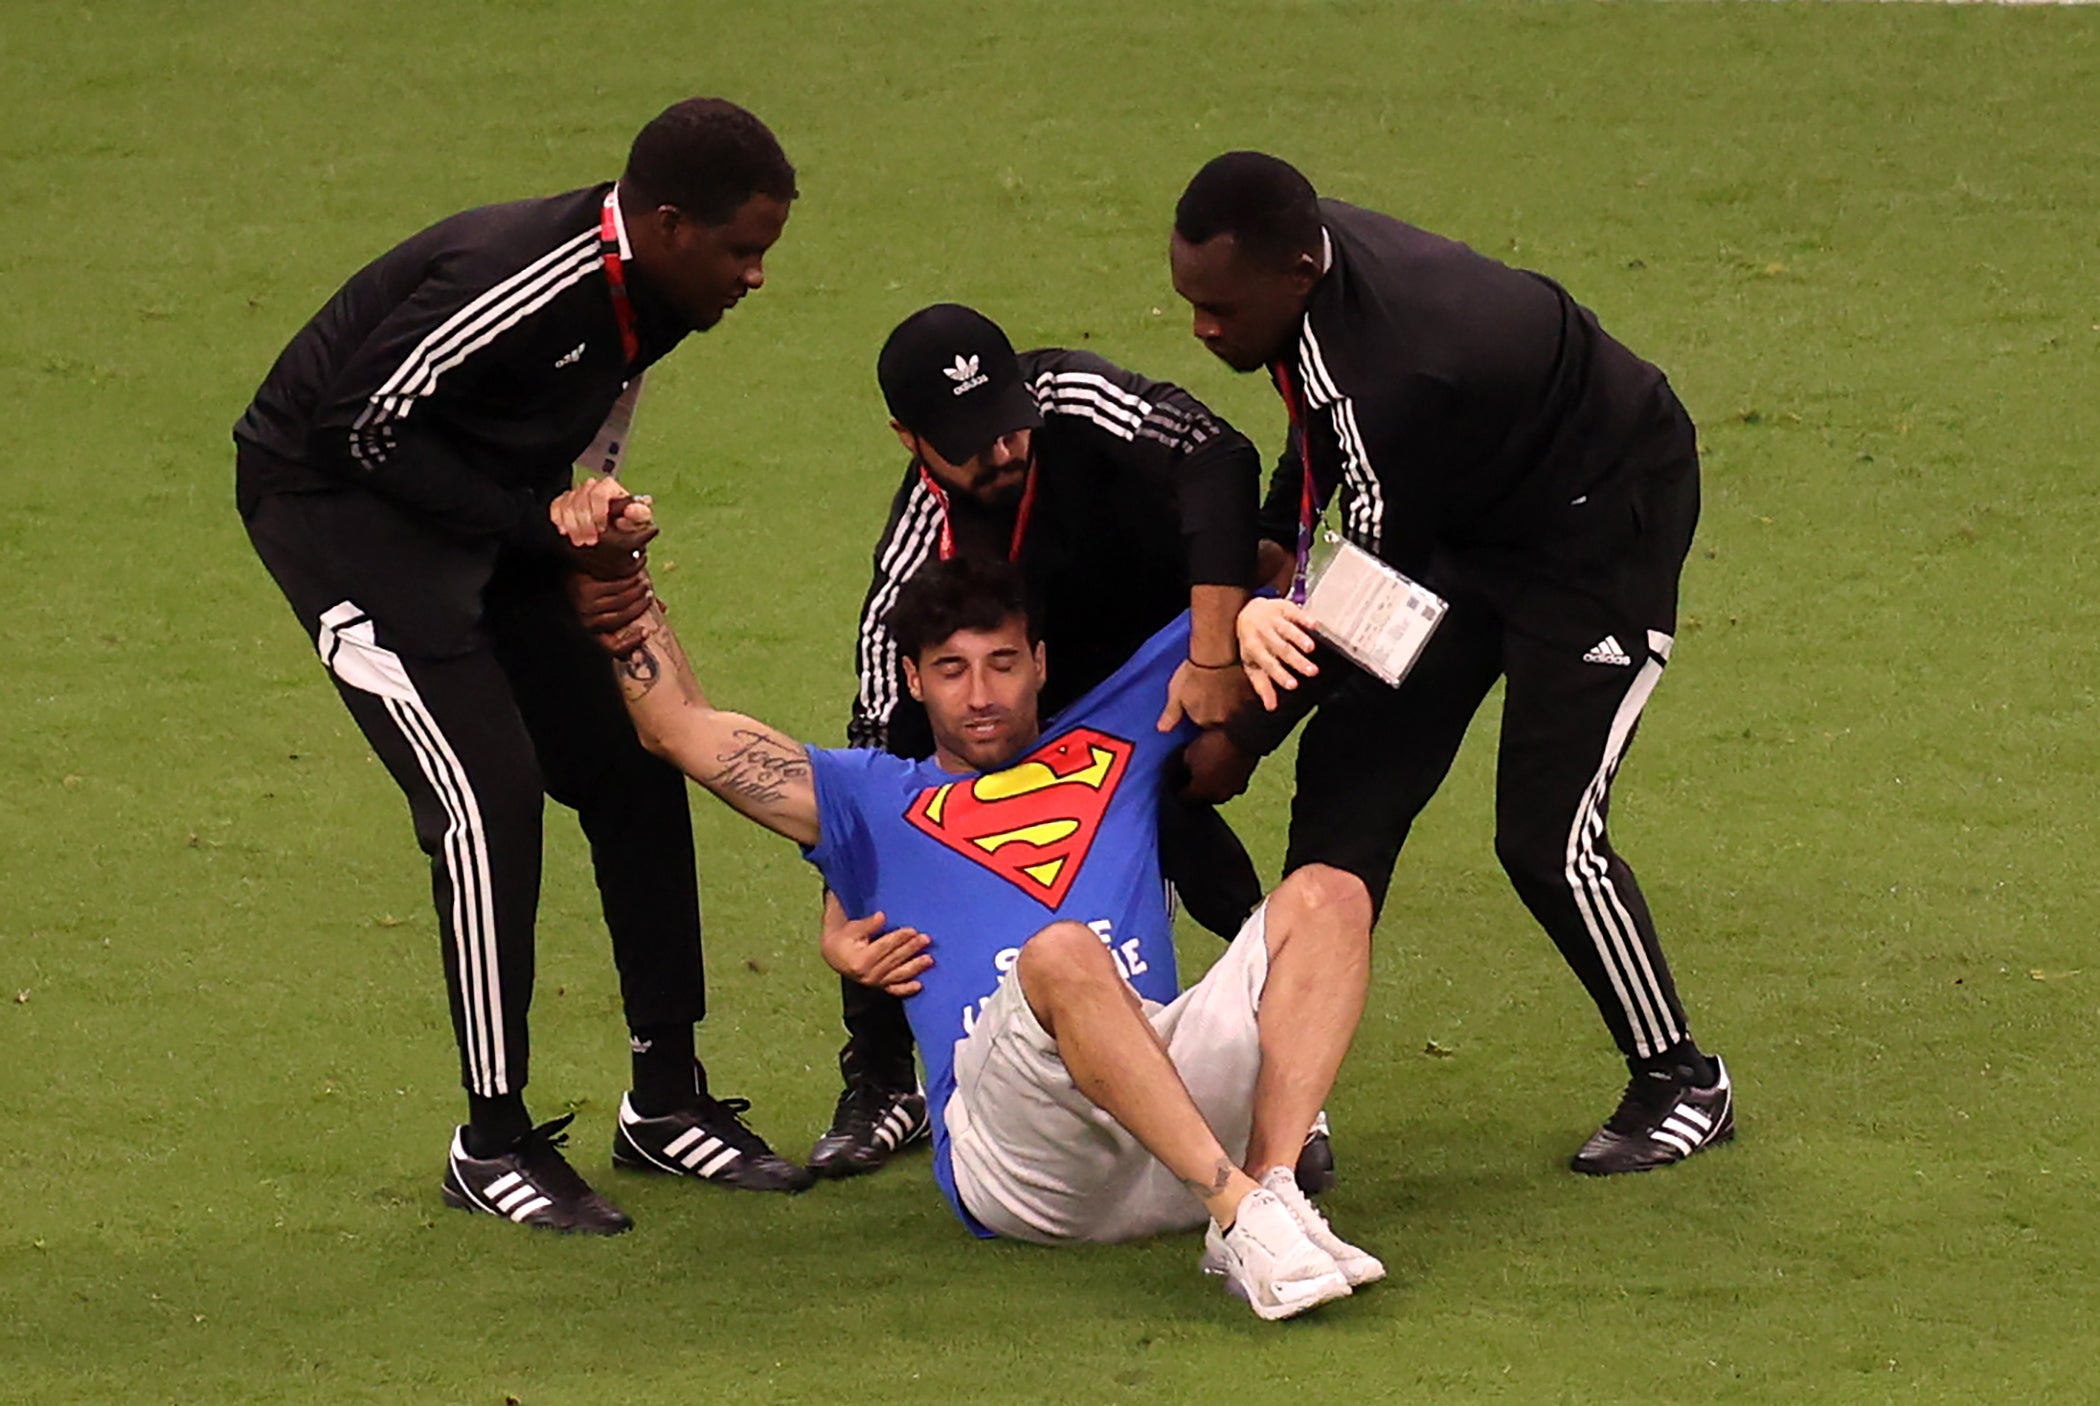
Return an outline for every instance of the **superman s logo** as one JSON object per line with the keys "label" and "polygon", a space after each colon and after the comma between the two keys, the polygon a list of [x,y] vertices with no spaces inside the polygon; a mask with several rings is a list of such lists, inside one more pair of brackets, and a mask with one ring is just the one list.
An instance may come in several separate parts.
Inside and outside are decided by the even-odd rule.
{"label": "superman s logo", "polygon": [[904,814],[916,829],[1010,882],[1047,907],[1056,908],[1077,877],[1135,748],[1130,742],[1081,726],[1044,743],[1007,770],[922,790]]}

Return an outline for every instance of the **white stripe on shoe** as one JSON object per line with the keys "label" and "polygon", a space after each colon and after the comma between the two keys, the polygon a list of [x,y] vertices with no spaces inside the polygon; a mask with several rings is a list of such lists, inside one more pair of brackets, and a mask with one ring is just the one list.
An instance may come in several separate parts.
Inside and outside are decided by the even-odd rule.
{"label": "white stripe on shoe", "polygon": [[719,1153],[709,1160],[696,1168],[696,1175],[710,1179],[734,1164],[742,1155],[736,1148],[716,1145],[720,1147]]}
{"label": "white stripe on shoe", "polygon": [[882,1142],[885,1150],[895,1150],[902,1142],[916,1120],[903,1107],[894,1107],[887,1113],[875,1131],[876,1138]]}
{"label": "white stripe on shoe", "polygon": [[539,1195],[538,1191],[529,1183],[524,1183],[512,1188],[500,1197],[491,1196],[500,1210],[506,1215],[511,1214],[521,1203]]}

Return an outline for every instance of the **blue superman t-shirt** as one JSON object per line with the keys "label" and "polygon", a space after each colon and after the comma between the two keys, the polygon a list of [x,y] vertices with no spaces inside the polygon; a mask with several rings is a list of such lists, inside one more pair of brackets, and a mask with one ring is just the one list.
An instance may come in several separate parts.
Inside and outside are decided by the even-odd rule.
{"label": "blue superman t-shirt", "polygon": [[956,1190],[943,1113],[954,1088],[953,1053],[1027,939],[1055,920],[1075,920],[1095,929],[1139,994],[1165,1004],[1178,994],[1171,926],[1158,859],[1158,809],[1166,764],[1198,731],[1188,723],[1165,735],[1154,730],[1173,673],[1186,654],[1188,620],[1185,614],[1150,639],[1122,668],[1044,726],[1040,741],[1004,770],[979,775],[950,773],[933,761],[914,762],[871,750],[810,749],[821,839],[807,854],[851,918],[882,911],[890,927],[912,927],[929,936],[933,964],[904,1008],[926,1066],[936,1181],[966,1224],[987,1235],[962,1206]]}

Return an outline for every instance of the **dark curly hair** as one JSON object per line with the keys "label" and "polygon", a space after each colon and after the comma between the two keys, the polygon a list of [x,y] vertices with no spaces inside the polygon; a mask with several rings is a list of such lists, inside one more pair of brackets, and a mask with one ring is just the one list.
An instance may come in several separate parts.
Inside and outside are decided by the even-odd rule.
{"label": "dark curly hair", "polygon": [[711,227],[726,225],[754,195],[762,194],[787,203],[798,197],[795,171],[772,132],[753,113],[720,98],[689,98],[668,107],[636,135],[621,182],[648,206],[671,205]]}
{"label": "dark curly hair", "polygon": [[1019,570],[1005,561],[958,556],[924,566],[903,588],[885,618],[901,657],[916,661],[923,650],[940,644],[961,630],[994,631],[1016,616],[1023,618],[1031,646],[1042,638],[1027,586]]}
{"label": "dark curly hair", "polygon": [[1201,245],[1221,235],[1233,235],[1239,250],[1262,264],[1280,265],[1319,248],[1322,225],[1315,189],[1306,177],[1287,162],[1263,153],[1235,150],[1212,159],[1192,178],[1176,206],[1174,229],[1188,244]]}

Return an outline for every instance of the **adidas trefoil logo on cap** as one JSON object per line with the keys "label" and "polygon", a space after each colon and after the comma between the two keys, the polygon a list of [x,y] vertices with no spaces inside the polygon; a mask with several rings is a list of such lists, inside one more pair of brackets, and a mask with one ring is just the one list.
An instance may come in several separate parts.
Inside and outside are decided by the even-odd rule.
{"label": "adidas trefoil logo on cap", "polygon": [[1614,635],[1608,635],[1583,655],[1583,662],[1598,664],[1621,666],[1630,665],[1633,661],[1624,651]]}
{"label": "adidas trefoil logo on cap", "polygon": [[959,396],[987,382],[989,378],[980,372],[980,358],[975,354],[965,356],[958,354],[952,366],[943,368],[943,373],[957,383],[951,394]]}

